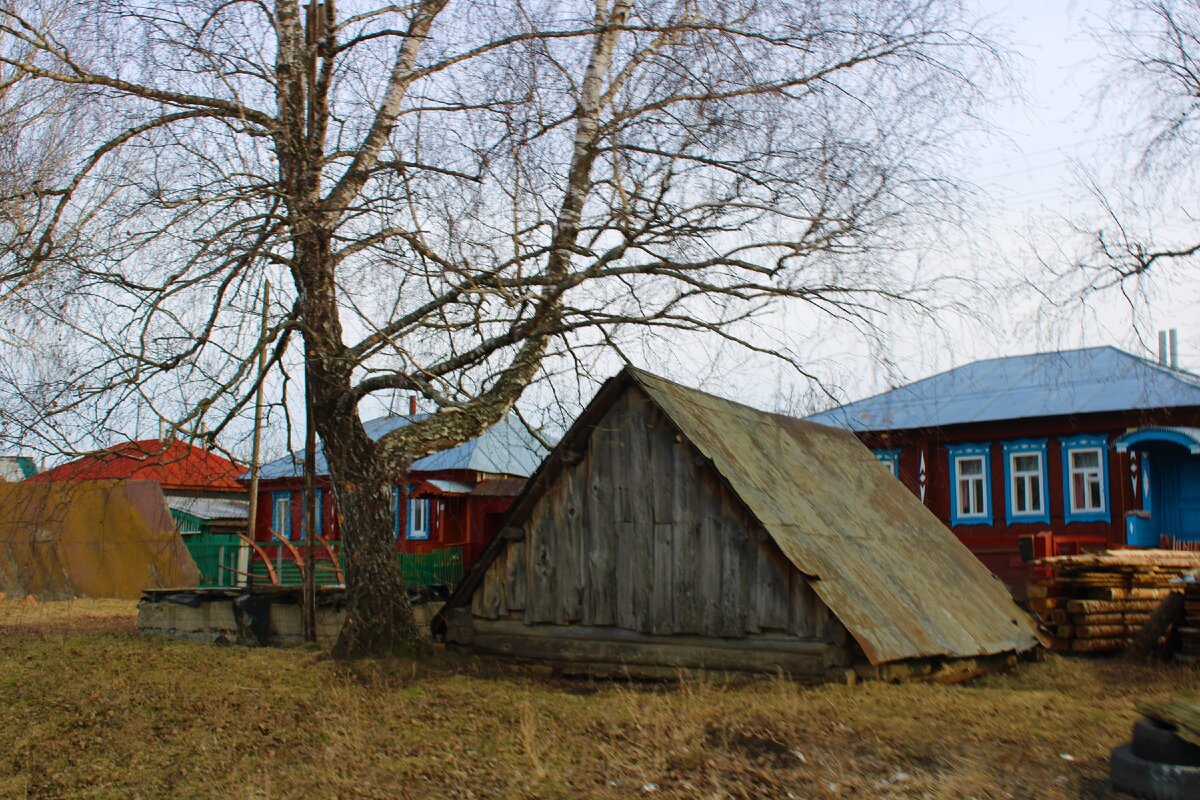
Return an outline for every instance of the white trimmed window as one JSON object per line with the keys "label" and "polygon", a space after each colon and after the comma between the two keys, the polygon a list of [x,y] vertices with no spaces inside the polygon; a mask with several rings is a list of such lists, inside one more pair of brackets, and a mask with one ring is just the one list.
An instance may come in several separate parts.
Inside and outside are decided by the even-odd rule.
{"label": "white trimmed window", "polygon": [[960,456],[955,459],[957,482],[957,501],[956,516],[963,519],[980,518],[987,516],[986,489],[986,471],[985,458],[981,456]]}
{"label": "white trimmed window", "polygon": [[1100,448],[1081,448],[1068,451],[1069,465],[1069,499],[1071,511],[1075,513],[1100,513],[1105,511],[1103,484],[1103,458]]}
{"label": "white trimmed window", "polygon": [[407,535],[409,539],[429,539],[430,523],[430,498],[413,498],[408,501],[408,514]]}
{"label": "white trimmed window", "polygon": [[291,492],[275,492],[273,496],[272,525],[273,530],[285,539],[290,539],[292,535],[292,519]]}
{"label": "white trimmed window", "polygon": [[1014,515],[1038,515],[1044,511],[1044,499],[1042,495],[1042,458],[1040,453],[1011,453],[1010,458],[1010,472],[1012,499],[1012,511]]}

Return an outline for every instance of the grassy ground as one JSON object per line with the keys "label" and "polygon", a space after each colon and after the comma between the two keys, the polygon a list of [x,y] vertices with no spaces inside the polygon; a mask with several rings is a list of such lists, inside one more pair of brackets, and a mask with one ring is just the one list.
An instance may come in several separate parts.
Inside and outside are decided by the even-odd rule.
{"label": "grassy ground", "polygon": [[691,680],[668,686],[569,681],[448,658],[432,664],[369,662],[347,666],[328,661],[315,649],[256,650],[137,638],[132,603],[85,601],[39,604],[0,600],[0,797],[7,798],[409,798],[719,798],[1069,798],[1102,796],[1109,749],[1128,739],[1135,699],[1200,686],[1200,673],[1191,668],[1056,657],[965,686],[881,685],[801,687],[776,678],[732,683]]}

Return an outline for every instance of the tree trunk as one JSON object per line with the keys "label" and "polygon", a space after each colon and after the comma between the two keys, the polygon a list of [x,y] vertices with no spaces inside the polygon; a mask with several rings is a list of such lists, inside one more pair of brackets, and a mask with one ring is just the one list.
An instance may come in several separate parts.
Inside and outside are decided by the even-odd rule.
{"label": "tree trunk", "polygon": [[336,659],[386,655],[416,655],[428,649],[428,641],[417,628],[398,565],[393,533],[392,504],[393,477],[376,474],[366,467],[353,476],[337,476],[334,482],[342,542],[345,555],[347,617],[331,653]]}

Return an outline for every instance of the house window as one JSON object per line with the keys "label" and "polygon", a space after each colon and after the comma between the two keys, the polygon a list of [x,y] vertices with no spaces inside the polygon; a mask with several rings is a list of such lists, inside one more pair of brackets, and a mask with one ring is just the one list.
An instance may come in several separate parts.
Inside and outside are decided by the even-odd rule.
{"label": "house window", "polygon": [[992,524],[990,492],[989,457],[990,447],[984,443],[947,446],[951,468],[951,525]]}
{"label": "house window", "polygon": [[430,498],[416,498],[408,500],[407,534],[407,538],[417,540],[424,540],[429,538],[430,524]]}
{"label": "house window", "polygon": [[894,477],[899,478],[899,469],[900,449],[892,449],[890,450],[873,450],[875,457],[890,470]]}
{"label": "house window", "polygon": [[430,500],[426,498],[408,498],[405,504],[405,498],[411,488],[394,487],[392,496],[393,530],[394,536],[399,538],[401,527],[401,508],[406,509],[404,528],[406,538],[412,540],[425,540],[429,538],[430,526]]}
{"label": "house window", "polygon": [[271,528],[284,539],[290,539],[292,531],[291,492],[273,492],[272,519]]}
{"label": "house window", "polygon": [[1046,440],[1021,440],[1004,443],[1006,479],[1005,485],[1007,518],[1010,524],[1038,522],[1049,525],[1049,515],[1045,473],[1046,456]]}
{"label": "house window", "polygon": [[1080,436],[1062,440],[1064,468],[1064,491],[1067,522],[1107,522],[1111,520],[1108,498],[1107,438],[1102,436]]}

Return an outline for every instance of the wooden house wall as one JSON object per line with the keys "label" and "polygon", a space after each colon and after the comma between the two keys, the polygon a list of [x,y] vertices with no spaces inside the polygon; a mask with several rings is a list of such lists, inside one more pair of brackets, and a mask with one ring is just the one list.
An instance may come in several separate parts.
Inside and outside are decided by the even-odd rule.
{"label": "wooden house wall", "polygon": [[[1049,530],[1059,537],[1088,537],[1101,539],[1111,547],[1125,544],[1124,516],[1127,511],[1142,509],[1141,487],[1132,486],[1129,454],[1118,454],[1111,443],[1132,429],[1149,426],[1200,426],[1200,409],[1190,408],[1124,412],[992,422],[948,426],[944,428],[865,432],[858,434],[869,448],[900,450],[899,478],[915,495],[920,496],[920,455],[924,451],[926,475],[925,505],[994,573],[1005,580],[1018,599],[1023,598],[1033,567],[1020,558],[1018,544],[1020,535]],[[1085,435],[1105,435],[1108,439],[1108,482],[1110,522],[1066,522],[1061,438]],[[1009,440],[1049,439],[1046,454],[1046,484],[1050,523],[1010,523],[1005,516],[1005,471],[1003,443]],[[991,443],[989,467],[993,514],[991,524],[951,525],[950,461],[947,446],[966,443]]]}
{"label": "wooden house wall", "polygon": [[609,628],[653,636],[720,638],[780,637],[846,645],[846,631],[710,466],[639,389],[629,388],[617,399],[576,452],[563,453],[565,466],[536,499],[519,511],[512,523],[524,533],[520,541],[508,541],[474,592],[472,603],[475,631],[487,630],[491,621],[574,630],[577,625],[599,632]]}
{"label": "wooden house wall", "polygon": [[[408,539],[402,535],[395,540],[396,551],[423,556],[449,547],[461,547],[464,568],[469,568],[493,539],[515,498],[508,496],[447,495],[430,497],[431,532],[426,540]],[[271,535],[275,493],[285,491],[291,494],[292,531],[300,531],[303,511],[303,483],[300,478],[261,482],[255,524],[255,541],[263,544],[269,554],[274,555],[278,543]],[[335,542],[341,539],[335,497],[327,478],[321,478],[316,485],[322,493],[321,510],[323,523],[320,529],[327,540]],[[422,475],[421,477],[474,482],[480,474],[470,471],[455,470]],[[400,523],[402,531],[406,529],[407,520],[403,517],[408,511],[404,506]]]}

